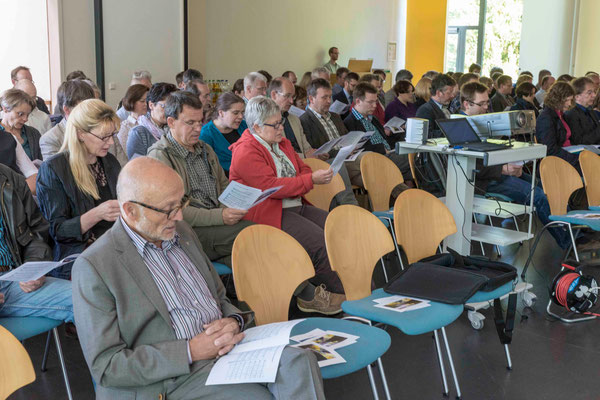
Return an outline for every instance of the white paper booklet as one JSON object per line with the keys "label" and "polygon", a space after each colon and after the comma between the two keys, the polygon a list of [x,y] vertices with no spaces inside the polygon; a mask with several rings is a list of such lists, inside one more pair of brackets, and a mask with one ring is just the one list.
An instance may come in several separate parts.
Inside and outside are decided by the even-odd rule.
{"label": "white paper booklet", "polygon": [[218,199],[224,205],[231,208],[243,210],[247,210],[259,204],[283,187],[284,186],[278,186],[262,191],[259,189],[247,186],[235,181],[231,181]]}
{"label": "white paper booklet", "polygon": [[428,307],[430,306],[430,302],[428,300],[424,300],[398,295],[372,300],[376,303],[375,307],[389,310],[399,312],[406,312]]}
{"label": "white paper booklet", "polygon": [[367,132],[353,131],[341,137],[342,141],[338,142],[343,146],[338,152],[335,158],[332,162],[330,167],[334,174],[337,174],[346,159],[352,155],[354,156],[354,160],[358,155],[354,151],[361,148],[365,144],[368,139],[373,133],[372,131]]}
{"label": "white paper booklet", "polygon": [[239,343],[226,355],[218,359],[211,371],[205,385],[212,385],[246,383],[271,383],[275,381],[281,355],[284,348],[288,344],[292,328],[303,319],[264,325],[246,330],[244,339]]}
{"label": "white paper booklet", "polygon": [[384,127],[388,127],[393,133],[397,133],[404,132],[404,130],[403,126],[405,125],[406,121],[398,117],[392,117],[384,126]]}
{"label": "white paper booklet", "polygon": [[0,280],[20,282],[26,282],[36,280],[45,275],[52,270],[75,260],[80,254],[76,254],[65,257],[63,260],[57,262],[51,261],[45,261],[27,262],[7,273],[0,276]]}
{"label": "white paper booklet", "polygon": [[348,104],[343,103],[338,100],[337,100],[330,106],[329,111],[332,112],[339,114],[343,114],[348,110],[349,106]]}
{"label": "white paper booklet", "polygon": [[292,105],[288,111],[289,113],[298,117],[302,116],[305,112],[305,110],[303,110],[300,108],[293,105]]}

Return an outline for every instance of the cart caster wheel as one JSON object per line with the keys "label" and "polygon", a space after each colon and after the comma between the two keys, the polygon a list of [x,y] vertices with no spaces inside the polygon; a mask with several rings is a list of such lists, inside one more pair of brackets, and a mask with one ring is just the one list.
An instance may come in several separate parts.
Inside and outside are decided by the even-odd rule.
{"label": "cart caster wheel", "polygon": [[523,293],[523,303],[525,306],[530,308],[536,303],[537,297],[534,293],[527,291]]}
{"label": "cart caster wheel", "polygon": [[469,311],[468,314],[468,318],[471,323],[473,329],[478,330],[479,330],[483,329],[484,325],[485,315],[484,317],[481,313],[474,311]]}
{"label": "cart caster wheel", "polygon": [[484,323],[484,321],[471,321],[472,328],[476,330],[480,330],[483,329]]}

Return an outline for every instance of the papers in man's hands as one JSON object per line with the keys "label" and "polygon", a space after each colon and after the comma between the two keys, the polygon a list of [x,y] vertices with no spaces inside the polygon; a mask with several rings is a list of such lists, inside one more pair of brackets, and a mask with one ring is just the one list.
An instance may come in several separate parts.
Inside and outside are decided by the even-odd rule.
{"label": "papers in man's hands", "polygon": [[347,146],[356,144],[358,148],[362,147],[374,132],[372,131],[367,132],[357,131],[352,131],[347,134],[331,140],[327,142],[317,149],[313,154],[313,156],[317,156],[321,154],[330,153],[328,152],[335,148],[339,148]]}
{"label": "papers in man's hands", "polygon": [[0,280],[19,282],[26,282],[36,280],[45,275],[52,270],[75,260],[80,255],[78,254],[71,255],[66,257],[62,260],[57,262],[51,261],[45,261],[27,262],[7,273],[0,276]]}
{"label": "papers in man's hands", "polygon": [[397,295],[372,300],[376,303],[375,307],[398,312],[402,312],[411,311],[431,306],[429,300],[424,300]]}
{"label": "papers in man's hands", "polygon": [[281,355],[284,348],[289,342],[290,333],[293,327],[302,320],[296,320],[264,325],[246,330],[244,339],[239,343],[226,355],[218,359],[211,371],[205,385],[233,384],[242,383],[271,383],[275,381]]}
{"label": "papers in man's hands", "polygon": [[305,110],[303,110],[300,108],[293,105],[292,105],[288,111],[289,113],[298,117],[302,116],[305,112]]}
{"label": "papers in man's hands", "polygon": [[264,190],[265,191],[247,186],[235,181],[231,181],[218,199],[221,203],[228,207],[243,210],[247,210],[259,204],[283,187],[284,186],[279,186]]}
{"label": "papers in man's hands", "polygon": [[329,112],[333,112],[339,114],[343,114],[348,110],[349,106],[348,104],[343,103],[338,100],[337,100],[329,107]]}
{"label": "papers in man's hands", "polygon": [[372,131],[367,132],[353,131],[341,137],[342,140],[338,143],[342,144],[343,146],[338,152],[330,167],[334,174],[334,175],[338,173],[344,161],[345,161],[350,157],[350,161],[356,160],[359,151],[374,132]]}
{"label": "papers in man's hands", "polygon": [[388,127],[393,133],[398,133],[403,132],[405,131],[403,127],[405,125],[406,121],[398,117],[394,117],[388,121],[384,126],[384,127]]}
{"label": "papers in man's hands", "polygon": [[359,337],[342,332],[332,331],[324,331],[320,329],[315,329],[304,334],[295,336],[290,338],[292,341],[301,342],[291,347],[301,348],[313,351],[317,358],[320,367],[342,363],[347,361],[334,350],[356,343]]}

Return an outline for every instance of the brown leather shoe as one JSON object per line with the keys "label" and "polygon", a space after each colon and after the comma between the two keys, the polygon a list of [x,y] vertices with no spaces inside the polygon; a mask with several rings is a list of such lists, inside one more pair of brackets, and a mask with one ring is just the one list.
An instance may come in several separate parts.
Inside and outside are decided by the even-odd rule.
{"label": "brown leather shoe", "polygon": [[315,297],[310,301],[297,298],[297,304],[299,309],[304,312],[312,312],[327,315],[332,315],[340,313],[342,311],[341,306],[342,302],[346,300],[346,296],[342,294],[338,294],[327,291],[325,285],[323,283],[315,289]]}

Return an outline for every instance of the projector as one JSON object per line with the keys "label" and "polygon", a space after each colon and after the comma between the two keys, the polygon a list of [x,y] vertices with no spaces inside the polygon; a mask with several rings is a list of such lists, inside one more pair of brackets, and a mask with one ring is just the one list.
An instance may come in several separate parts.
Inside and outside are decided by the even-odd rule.
{"label": "projector", "polygon": [[485,138],[503,136],[512,136],[520,134],[529,134],[534,132],[536,123],[534,111],[530,110],[517,110],[504,112],[483,114],[474,116],[467,117],[472,127],[481,138]]}

